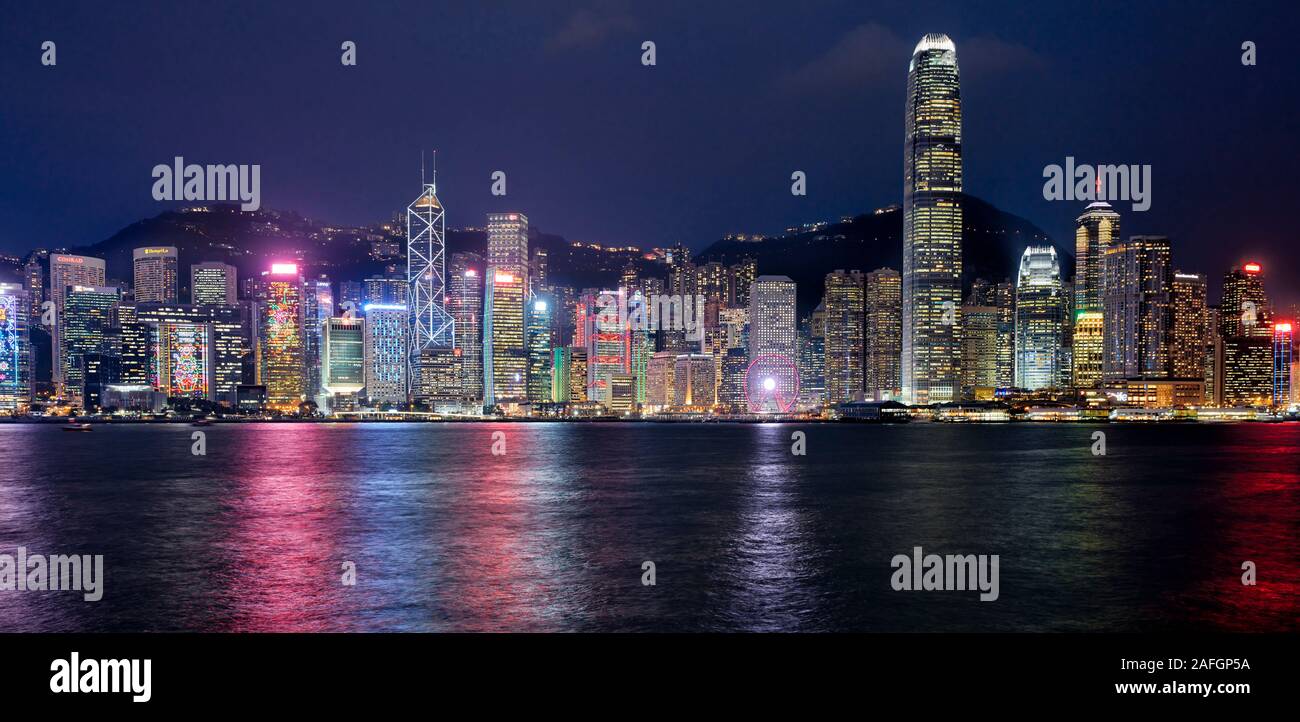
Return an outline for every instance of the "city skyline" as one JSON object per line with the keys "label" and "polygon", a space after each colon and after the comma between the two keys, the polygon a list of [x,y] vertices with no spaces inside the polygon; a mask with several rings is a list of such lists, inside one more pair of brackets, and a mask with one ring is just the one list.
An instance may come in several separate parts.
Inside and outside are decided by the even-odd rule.
{"label": "city skyline", "polygon": [[[1167,235],[1121,235],[1122,212],[1093,196],[1091,180],[1072,190],[1089,203],[1075,220],[1076,273],[1066,277],[1055,244],[1025,244],[1013,282],[994,277],[963,283],[964,224],[963,99],[957,44],[945,33],[925,33],[915,45],[906,72],[901,268],[828,270],[820,305],[800,319],[797,281],[749,258],[733,265],[695,257],[681,243],[646,255],[652,271],[628,261],[615,286],[573,287],[552,284],[546,248],[529,248],[533,226],[521,208],[486,213],[484,255],[446,252],[446,210],[438,196],[436,168],[406,210],[405,232],[390,225],[371,251],[397,263],[365,279],[330,278],[297,259],[277,260],[239,285],[234,267],[206,260],[181,270],[176,246],[142,246],[132,250],[132,283],[112,285],[103,259],[39,249],[26,256],[22,285],[6,285],[7,307],[23,309],[24,323],[0,329],[16,360],[2,361],[10,413],[36,408],[153,411],[201,399],[231,410],[307,416],[408,410],[473,416],[798,415],[808,418],[884,417],[888,402],[922,409],[954,405],[972,421],[1011,418],[1009,409],[980,408],[990,402],[1067,404],[1082,418],[1139,407],[1179,418],[1179,409],[1255,406],[1283,415],[1300,407],[1291,341],[1295,310],[1275,308],[1262,284],[1263,266],[1252,260],[1225,274],[1221,305],[1208,305],[1207,275],[1176,271],[1174,245]],[[389,356],[398,342],[409,349],[400,373]],[[178,305],[184,275],[191,279],[190,305]],[[795,172],[792,196],[805,194],[804,176]],[[52,355],[47,372],[40,362],[47,334]],[[399,331],[388,316],[401,311],[409,318]],[[505,194],[505,174],[493,173],[495,185]],[[1098,168],[1094,191],[1107,190]]]}
{"label": "city skyline", "polygon": [[[1291,225],[1284,212],[1288,180],[1271,164],[1248,168],[1250,138],[1262,133],[1277,138],[1281,157],[1297,139],[1277,126],[1294,98],[1254,96],[1252,88],[1283,87],[1285,75],[1268,48],[1285,46],[1278,27],[1258,27],[1216,5],[1203,5],[1200,12],[1217,20],[1167,37],[1140,32],[1156,11],[1145,8],[1041,8],[1030,23],[1008,13],[982,13],[941,2],[922,21],[890,8],[873,17],[848,4],[833,3],[799,20],[812,34],[781,58],[754,57],[750,44],[779,37],[775,21],[760,18],[751,41],[710,32],[721,20],[718,9],[696,9],[704,48],[675,42],[669,28],[686,7],[671,5],[654,12],[623,7],[594,13],[595,36],[581,43],[572,35],[583,6],[543,10],[515,5],[511,20],[481,31],[508,35],[517,22],[547,29],[530,43],[498,45],[499,59],[472,52],[438,57],[455,102],[436,113],[412,113],[432,124],[427,130],[385,114],[383,133],[354,132],[372,124],[348,106],[333,121],[296,112],[264,113],[268,129],[233,120],[238,108],[214,108],[226,81],[204,81],[186,92],[194,111],[231,119],[196,132],[185,155],[201,162],[257,162],[265,166],[265,204],[340,223],[360,224],[391,216],[419,169],[419,151],[440,147],[440,170],[455,217],[526,207],[540,227],[582,241],[664,246],[680,241],[695,249],[730,232],[773,233],[790,226],[898,203],[896,139],[904,123],[891,98],[902,92],[906,50],[922,33],[942,29],[963,48],[963,79],[978,91],[979,101],[966,108],[968,140],[984,150],[965,164],[965,190],[1034,222],[1061,241],[1079,209],[1041,199],[1042,167],[1071,155],[1088,162],[1149,163],[1155,172],[1152,210],[1127,215],[1127,232],[1166,235],[1183,245],[1185,267],[1218,268],[1240,261],[1219,238],[1239,238],[1281,283],[1282,303],[1300,302],[1300,273],[1285,263]],[[171,157],[177,131],[152,133],[128,148],[117,137],[101,137],[93,148],[46,142],[76,121],[57,100],[91,81],[130,96],[134,104],[91,109],[107,127],[151,126],[168,117],[155,100],[130,91],[141,76],[167,86],[172,72],[129,52],[108,66],[91,63],[103,50],[97,39],[67,29],[44,9],[26,8],[4,32],[5,98],[30,97],[36,101],[0,112],[12,132],[14,161],[35,182],[0,184],[0,251],[87,246],[161,207],[148,197],[148,166]],[[537,118],[539,136],[570,148],[578,137],[592,144],[585,169],[491,123],[469,127],[483,78],[517,80],[526,99],[563,98],[575,91],[548,78],[579,67],[594,75],[596,100],[609,106],[604,116],[633,133],[663,118],[613,90],[620,82],[660,98],[675,118],[663,131],[641,133],[654,150],[638,162],[616,144],[614,129],[572,120],[562,101]],[[336,73],[338,43],[315,37],[349,32],[328,22],[307,40],[284,44],[272,55],[305,91],[347,90],[354,81]],[[396,80],[398,67],[429,51],[362,26],[356,72],[371,89],[358,103],[375,102]],[[744,121],[732,141],[717,129],[728,108],[771,108],[786,140],[763,158],[740,160],[734,145],[765,134],[757,121]],[[235,46],[293,27],[297,21],[272,8],[257,11],[266,23],[252,30],[233,26],[219,13],[195,5],[188,12],[211,19],[212,35],[197,41]],[[268,142],[289,118],[301,131],[331,142],[345,126],[351,137],[329,165]],[[1198,74],[1200,93],[1240,110],[1225,116],[1190,113],[1191,97],[1143,79],[1180,69]],[[63,42],[57,68],[42,68],[25,43],[7,33],[25,20]],[[713,65],[723,51],[753,57],[758,66],[725,84]],[[1101,76],[1120,78],[1118,101],[1091,105],[1083,89]],[[638,62],[642,37],[657,39],[661,61],[649,69]],[[783,194],[794,169],[808,173],[809,195],[798,198]],[[684,158],[686,172],[667,183],[657,159]],[[491,196],[491,174],[500,169],[510,177],[507,197]],[[1240,46],[1247,39],[1260,46],[1259,65],[1243,67]],[[716,90],[720,106],[700,105],[695,94],[666,88]],[[263,58],[235,56],[236,66],[264,75]],[[88,201],[77,215],[56,212],[67,196]],[[470,9],[450,7],[439,12],[450,22],[469,22]],[[794,109],[818,111],[813,127],[800,126]],[[706,187],[722,201],[706,206],[690,201]],[[245,127],[246,147],[215,128]],[[50,148],[48,162],[27,162],[32,146]],[[1137,116],[1123,110],[1139,100],[1153,112]],[[443,53],[469,45],[471,36],[457,36]],[[123,24],[130,12],[102,20],[108,28]],[[676,209],[670,214],[648,212],[652,202]],[[272,108],[284,108],[285,99],[266,98]]]}

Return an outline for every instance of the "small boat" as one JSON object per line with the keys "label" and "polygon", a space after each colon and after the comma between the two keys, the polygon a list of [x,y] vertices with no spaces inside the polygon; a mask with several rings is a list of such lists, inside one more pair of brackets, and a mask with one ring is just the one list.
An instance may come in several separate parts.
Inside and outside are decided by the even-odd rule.
{"label": "small boat", "polygon": [[62,427],[62,431],[79,432],[88,432],[93,430],[91,424],[87,423],[81,423],[71,422]]}
{"label": "small boat", "polygon": [[207,418],[198,418],[193,421],[191,425],[198,427],[202,427],[211,426],[213,422]]}

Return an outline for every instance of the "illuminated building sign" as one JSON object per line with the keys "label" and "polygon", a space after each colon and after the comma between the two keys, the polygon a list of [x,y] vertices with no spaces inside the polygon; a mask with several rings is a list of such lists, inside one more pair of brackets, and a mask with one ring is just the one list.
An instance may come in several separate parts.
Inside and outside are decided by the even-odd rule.
{"label": "illuminated building sign", "polygon": [[209,397],[210,344],[208,325],[200,323],[176,323],[166,322],[159,325],[159,353],[163,365],[159,380],[160,387],[170,397],[185,396],[203,398]]}

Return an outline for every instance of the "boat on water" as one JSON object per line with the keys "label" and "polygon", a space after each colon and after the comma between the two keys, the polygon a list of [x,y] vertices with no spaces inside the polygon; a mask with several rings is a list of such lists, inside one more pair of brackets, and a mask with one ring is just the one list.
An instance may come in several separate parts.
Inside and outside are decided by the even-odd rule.
{"label": "boat on water", "polygon": [[70,422],[62,427],[63,431],[82,432],[88,432],[93,430],[91,424],[85,423]]}
{"label": "boat on water", "polygon": [[209,419],[205,418],[200,418],[194,420],[191,424],[192,426],[201,427],[211,426],[213,422]]}

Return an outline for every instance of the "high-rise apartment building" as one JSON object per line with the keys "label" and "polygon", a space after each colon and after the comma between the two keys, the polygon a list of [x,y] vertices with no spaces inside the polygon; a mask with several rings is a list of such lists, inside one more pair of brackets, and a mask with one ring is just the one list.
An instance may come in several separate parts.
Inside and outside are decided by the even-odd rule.
{"label": "high-rise apartment building", "polygon": [[1189,274],[1175,271],[1171,286],[1172,324],[1170,342],[1170,375],[1175,378],[1186,379],[1206,379],[1206,345],[1210,343],[1207,301],[1207,280],[1205,274]]}
{"label": "high-rise apartment building", "polygon": [[878,401],[897,400],[901,393],[901,366],[902,326],[901,275],[896,269],[880,268],[867,274],[865,281],[865,314],[864,333],[866,349],[864,355],[864,385],[866,399]]}
{"label": "high-rise apartment building", "polygon": [[825,316],[825,338],[824,353],[826,396],[827,403],[834,405],[859,399],[863,391],[864,351],[864,308],[865,278],[861,272],[837,270],[825,276],[823,304]]}

